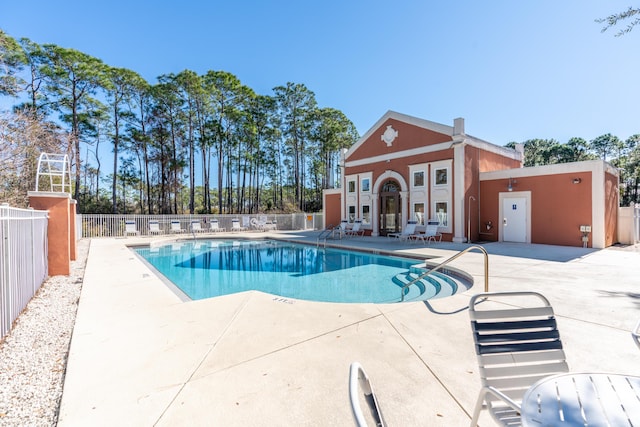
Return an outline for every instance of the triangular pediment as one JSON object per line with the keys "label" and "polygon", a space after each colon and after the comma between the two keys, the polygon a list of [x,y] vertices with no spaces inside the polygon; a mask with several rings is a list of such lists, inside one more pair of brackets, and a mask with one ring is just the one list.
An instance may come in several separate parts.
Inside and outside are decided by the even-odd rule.
{"label": "triangular pediment", "polygon": [[388,154],[393,152],[404,151],[452,141],[454,140],[454,127],[410,116],[389,110],[346,152],[345,159],[350,160],[356,160]]}

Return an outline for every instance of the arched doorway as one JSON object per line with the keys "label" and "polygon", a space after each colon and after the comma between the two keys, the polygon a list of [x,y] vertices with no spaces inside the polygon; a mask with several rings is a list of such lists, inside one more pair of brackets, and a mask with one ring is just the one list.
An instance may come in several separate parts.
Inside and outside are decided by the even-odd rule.
{"label": "arched doorway", "polygon": [[380,196],[380,211],[379,234],[384,236],[390,233],[396,233],[400,231],[401,223],[401,210],[400,185],[394,180],[389,179],[383,183],[379,194]]}

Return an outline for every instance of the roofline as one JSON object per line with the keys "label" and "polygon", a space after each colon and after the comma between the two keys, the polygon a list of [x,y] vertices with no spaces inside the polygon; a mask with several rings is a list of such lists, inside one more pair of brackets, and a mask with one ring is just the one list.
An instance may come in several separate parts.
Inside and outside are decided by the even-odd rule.
{"label": "roofline", "polygon": [[594,172],[598,170],[611,174],[615,176],[619,176],[618,170],[608,163],[602,160],[589,160],[584,161],[534,166],[485,172],[481,172],[479,177],[480,181],[485,181],[498,179],[515,178],[520,178],[556,174],[574,173],[583,172]]}
{"label": "roofline", "polygon": [[426,120],[389,110],[356,142],[356,143],[349,148],[345,154],[346,159],[363,144],[368,138],[372,136],[385,121],[389,119],[393,119],[432,131],[451,136],[453,137],[454,127]]}
{"label": "roofline", "polygon": [[346,160],[354,152],[383,125],[383,123],[389,119],[393,119],[399,121],[442,134],[450,136],[453,142],[459,141],[467,143],[472,146],[488,151],[518,160],[522,161],[521,155],[515,150],[502,146],[497,145],[473,136],[465,134],[454,135],[454,127],[404,114],[390,110],[388,110],[358,141],[347,150],[343,158]]}

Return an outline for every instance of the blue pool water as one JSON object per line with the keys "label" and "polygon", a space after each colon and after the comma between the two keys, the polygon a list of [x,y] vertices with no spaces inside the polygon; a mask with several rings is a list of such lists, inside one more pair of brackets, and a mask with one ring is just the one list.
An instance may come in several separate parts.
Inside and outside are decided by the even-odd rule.
{"label": "blue pool water", "polygon": [[[271,240],[238,240],[232,241],[205,240],[177,242],[158,247],[135,247],[135,251],[190,298],[196,300],[251,290],[256,290],[288,298],[330,302],[364,302],[383,303],[398,302],[401,298],[401,289],[410,271],[419,261],[413,259],[384,256],[374,254],[311,246]],[[436,289],[412,286],[414,294],[412,298],[425,299],[436,296]]]}

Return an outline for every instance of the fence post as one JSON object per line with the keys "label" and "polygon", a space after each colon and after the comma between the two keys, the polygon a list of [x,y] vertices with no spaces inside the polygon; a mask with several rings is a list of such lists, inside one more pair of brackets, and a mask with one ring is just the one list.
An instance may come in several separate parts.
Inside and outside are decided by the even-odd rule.
{"label": "fence post", "polygon": [[0,237],[2,241],[0,244],[0,257],[2,258],[0,268],[0,308],[3,308],[0,312],[0,339],[8,332],[12,322],[10,310],[11,299],[9,295],[10,291],[9,258],[9,238],[8,234],[9,230],[9,212],[8,203],[2,203],[0,206],[0,226],[1,224]]}
{"label": "fence post", "polygon": [[[34,212],[33,208],[29,208],[30,214],[30,231],[31,233],[29,241],[31,251],[31,259],[34,260],[36,259],[34,240],[35,238],[35,221]],[[33,296],[37,289],[36,284],[36,280],[35,275],[36,267],[34,262],[32,262],[31,267],[32,294]]]}

